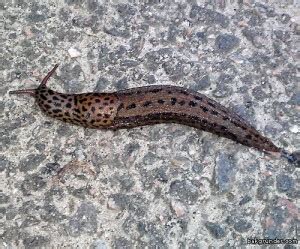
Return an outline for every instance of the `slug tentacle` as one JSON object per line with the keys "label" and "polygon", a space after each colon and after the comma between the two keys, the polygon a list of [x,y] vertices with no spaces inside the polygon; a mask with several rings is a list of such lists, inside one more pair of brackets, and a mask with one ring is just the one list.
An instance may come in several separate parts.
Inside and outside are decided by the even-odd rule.
{"label": "slug tentacle", "polygon": [[9,91],[9,94],[27,94],[33,97],[36,97],[36,94],[39,88],[44,87],[46,86],[47,82],[49,79],[53,74],[57,68],[59,64],[56,64],[53,68],[43,79],[38,88],[34,89],[23,89],[19,90]]}
{"label": "slug tentacle", "polygon": [[38,89],[23,89],[19,90],[9,91],[9,94],[17,94],[15,95],[20,94],[27,94],[34,97],[36,93],[36,90]]}
{"label": "slug tentacle", "polygon": [[56,64],[50,72],[48,72],[48,73],[44,78],[41,83],[39,87],[46,86],[47,82],[52,75],[53,75],[57,68],[58,68],[59,64]]}
{"label": "slug tentacle", "polygon": [[299,165],[300,155],[296,154],[290,154],[273,144],[271,140],[265,137],[245,120],[227,108],[206,96],[195,91],[189,90],[181,87],[168,85],[156,85],[132,88],[110,93],[95,93],[67,94],[56,92],[46,86],[48,80],[54,73],[58,66],[57,63],[53,68],[44,78],[38,88],[13,91],[9,94],[28,94],[34,97],[37,103],[43,112],[49,116],[67,122],[89,128],[102,129],[125,129],[139,126],[150,125],[161,123],[177,123],[189,126],[215,134],[222,137],[228,138],[239,143],[279,157],[280,156],[285,158],[289,161]]}

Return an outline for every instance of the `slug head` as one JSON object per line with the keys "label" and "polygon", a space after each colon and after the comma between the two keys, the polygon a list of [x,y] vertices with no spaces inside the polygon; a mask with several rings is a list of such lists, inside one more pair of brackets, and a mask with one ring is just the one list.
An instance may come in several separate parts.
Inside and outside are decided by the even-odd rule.
{"label": "slug head", "polygon": [[42,87],[45,87],[47,82],[49,79],[53,74],[57,68],[58,66],[58,64],[56,64],[53,68],[44,78],[38,88],[34,89],[25,89],[10,91],[9,94],[27,94],[31,96],[35,97],[36,95],[37,90]]}

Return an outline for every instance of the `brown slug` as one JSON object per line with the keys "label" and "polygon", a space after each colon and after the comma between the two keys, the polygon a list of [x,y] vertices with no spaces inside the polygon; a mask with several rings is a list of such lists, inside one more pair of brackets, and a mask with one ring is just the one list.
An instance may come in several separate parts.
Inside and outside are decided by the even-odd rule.
{"label": "brown slug", "polygon": [[291,162],[295,162],[299,165],[299,157],[296,153],[290,154],[275,145],[267,138],[260,134],[257,130],[236,114],[220,104],[200,93],[180,87],[168,85],[155,85],[128,89],[110,93],[97,93],[65,94],[53,91],[46,86],[47,81],[55,71],[58,65],[55,66],[42,81],[38,88],[13,91],[9,94],[28,94],[34,97],[41,110],[47,115],[60,120],[89,128],[112,129],[130,128],[140,126],[162,123],[177,123],[197,128],[224,137],[228,138],[242,144],[271,154],[280,155],[286,158]]}

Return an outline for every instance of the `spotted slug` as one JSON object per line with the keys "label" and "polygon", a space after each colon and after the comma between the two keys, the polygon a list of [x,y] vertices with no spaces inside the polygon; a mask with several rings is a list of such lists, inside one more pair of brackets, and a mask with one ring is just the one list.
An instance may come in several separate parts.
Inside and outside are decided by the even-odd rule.
{"label": "spotted slug", "polygon": [[299,157],[295,154],[290,154],[275,145],[242,118],[217,102],[200,93],[177,86],[165,85],[156,85],[139,87],[108,93],[97,93],[65,94],[53,91],[46,86],[47,81],[55,71],[58,66],[57,64],[42,81],[38,88],[34,89],[26,89],[14,91],[10,91],[10,94],[28,94],[34,97],[41,110],[47,115],[63,121],[89,128],[112,129],[130,128],[140,126],[151,125],[161,123],[177,123],[189,126],[215,134],[222,137],[228,138],[246,146],[253,147],[259,150],[272,154],[280,155],[286,158],[291,162],[295,162],[299,165]]}

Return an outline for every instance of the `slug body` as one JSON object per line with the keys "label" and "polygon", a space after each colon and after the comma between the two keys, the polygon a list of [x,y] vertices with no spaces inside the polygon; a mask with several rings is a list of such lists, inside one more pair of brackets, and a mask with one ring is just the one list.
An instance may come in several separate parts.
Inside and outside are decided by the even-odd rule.
{"label": "slug body", "polygon": [[109,93],[97,93],[65,94],[53,91],[46,86],[46,82],[54,72],[57,67],[57,64],[48,74],[37,89],[20,90],[10,92],[13,94],[20,94],[25,93],[34,96],[41,110],[47,115],[60,120],[89,128],[113,129],[130,128],[140,126],[162,123],[177,123],[190,126],[202,130],[210,132],[219,136],[225,137],[247,146],[256,148],[261,151],[272,153],[279,153],[284,156],[291,159],[292,156],[276,146],[267,138],[260,134],[255,128],[251,126],[243,119],[220,104],[200,93],[180,87],[165,85],[160,85],[140,87]]}

